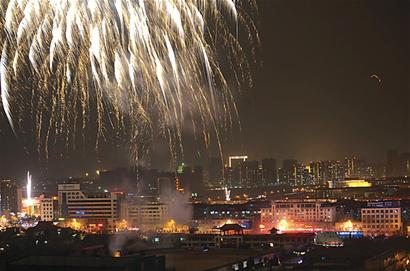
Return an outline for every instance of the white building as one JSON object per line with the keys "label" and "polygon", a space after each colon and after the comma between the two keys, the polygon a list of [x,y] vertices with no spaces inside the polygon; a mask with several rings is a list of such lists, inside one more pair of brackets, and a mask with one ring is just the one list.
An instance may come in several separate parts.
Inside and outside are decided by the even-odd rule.
{"label": "white building", "polygon": [[142,203],[132,202],[121,202],[121,219],[125,219],[129,225],[140,228],[156,229],[160,229],[166,223],[169,218],[168,210],[168,206],[165,204],[157,202]]}
{"label": "white building", "polygon": [[383,234],[388,235],[392,235],[400,233],[402,229],[401,209],[398,203],[394,202],[376,202],[374,203],[368,203],[368,208],[361,208],[361,216],[362,220],[363,230],[366,235],[379,235]]}
{"label": "white building", "polygon": [[66,207],[68,200],[74,199],[79,197],[80,192],[80,184],[77,184],[74,183],[70,184],[58,184],[58,198],[59,208],[61,212],[61,216],[64,217],[68,217],[68,210]]}
{"label": "white building", "polygon": [[331,205],[328,201],[322,200],[281,200],[272,202],[272,206],[273,222],[278,223],[283,219],[298,222],[309,222],[330,223],[334,223],[336,219],[336,207]]}
{"label": "white building", "polygon": [[115,227],[115,222],[118,218],[118,198],[116,194],[110,193],[91,194],[81,191],[79,184],[58,184],[59,204],[62,217],[70,219],[79,219],[86,222],[88,228],[97,228],[95,227],[103,228],[103,230],[114,231]]}
{"label": "white building", "polygon": [[40,208],[40,215],[41,221],[52,221],[58,218],[57,216],[58,212],[57,197],[52,197],[54,198],[43,198],[41,199],[39,204]]}

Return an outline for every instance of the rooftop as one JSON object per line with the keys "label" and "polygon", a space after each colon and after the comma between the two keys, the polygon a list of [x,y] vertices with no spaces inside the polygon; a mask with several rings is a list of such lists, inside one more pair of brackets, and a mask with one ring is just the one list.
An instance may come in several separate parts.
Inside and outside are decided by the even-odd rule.
{"label": "rooftop", "polygon": [[155,252],[156,255],[164,255],[166,258],[166,268],[170,269],[174,268],[177,271],[205,271],[231,264],[247,259],[251,257],[274,252],[273,250],[263,250],[265,251],[248,249],[247,250],[241,249],[225,249],[220,248],[218,249],[211,249],[206,252],[195,250],[195,251],[183,249],[178,249],[168,250],[161,252]]}
{"label": "rooftop", "polygon": [[225,224],[219,228],[222,231],[231,231],[229,230],[239,231],[245,229],[245,228],[238,224],[234,223],[230,224]]}

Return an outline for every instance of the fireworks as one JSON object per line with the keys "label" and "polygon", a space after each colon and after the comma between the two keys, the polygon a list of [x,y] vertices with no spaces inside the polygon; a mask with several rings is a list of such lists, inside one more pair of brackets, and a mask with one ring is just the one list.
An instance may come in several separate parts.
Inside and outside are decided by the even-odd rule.
{"label": "fireworks", "polygon": [[27,200],[31,201],[32,200],[31,195],[32,179],[32,177],[28,171],[27,176],[27,187],[26,185],[27,193]]}
{"label": "fireworks", "polygon": [[26,197],[27,195],[26,199],[23,200],[23,207],[25,211],[28,215],[33,215],[34,211],[34,207],[38,204],[38,200],[31,197],[33,196],[31,195],[32,189],[32,177],[28,171],[27,173],[27,179],[26,190],[27,192]]}
{"label": "fireworks", "polygon": [[[15,133],[24,128],[24,120],[35,123],[31,128],[36,135],[38,145],[44,145],[46,156],[50,138],[63,138],[64,143],[72,145],[76,142],[75,136],[95,129],[96,147],[108,129],[115,131],[120,135],[128,135],[136,155],[146,154],[147,150],[145,143],[153,139],[157,131],[169,141],[170,150],[182,149],[182,132],[187,122],[192,124],[193,130],[202,135],[204,143],[208,145],[213,134],[219,140],[221,130],[228,128],[237,117],[235,102],[236,91],[232,91],[232,85],[239,90],[242,83],[251,84],[251,67],[249,59],[254,59],[254,49],[258,43],[257,31],[251,18],[257,11],[254,0],[244,1],[228,0],[7,0],[2,0],[0,7],[0,35],[1,63],[0,67],[1,99],[4,112]],[[243,50],[243,42],[249,46],[250,50]]]}
{"label": "fireworks", "polygon": [[278,224],[277,226],[278,230],[282,232],[287,230],[289,228],[289,224],[287,220],[285,219],[281,219]]}

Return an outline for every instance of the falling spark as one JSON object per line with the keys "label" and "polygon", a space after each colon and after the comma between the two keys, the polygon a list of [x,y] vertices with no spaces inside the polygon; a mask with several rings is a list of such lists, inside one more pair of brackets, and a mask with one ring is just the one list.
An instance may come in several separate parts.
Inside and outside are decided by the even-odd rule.
{"label": "falling spark", "polygon": [[[16,133],[23,128],[24,120],[33,120],[37,144],[43,146],[47,157],[50,138],[62,138],[65,144],[73,146],[76,141],[75,136],[79,131],[84,138],[87,130],[95,130],[96,148],[109,130],[128,135],[135,158],[149,151],[145,144],[159,134],[168,139],[171,153],[177,149],[182,150],[182,133],[187,119],[203,136],[203,140],[207,145],[212,135],[216,135],[219,144],[221,130],[231,127],[233,121],[238,120],[235,102],[237,95],[232,89],[240,89],[243,85],[252,86],[251,73],[255,50],[259,43],[257,31],[252,16],[258,12],[254,0],[245,1],[229,0],[69,0],[2,0],[0,7],[0,47],[1,51],[0,80],[2,106],[8,121]],[[245,51],[244,44],[251,49]]]}
{"label": "falling spark", "polygon": [[374,78],[379,82],[380,83],[381,83],[381,79],[378,75],[374,74],[369,77]]}

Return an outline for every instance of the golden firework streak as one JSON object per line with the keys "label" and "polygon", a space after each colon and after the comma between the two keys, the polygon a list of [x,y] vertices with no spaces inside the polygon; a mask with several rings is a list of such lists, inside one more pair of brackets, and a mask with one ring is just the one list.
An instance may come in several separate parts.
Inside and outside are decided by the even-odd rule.
{"label": "golden firework streak", "polygon": [[[136,155],[147,152],[144,143],[152,139],[156,128],[169,140],[171,150],[182,149],[182,133],[186,119],[191,122],[195,131],[202,131],[203,140],[207,145],[213,133],[220,143],[220,130],[231,126],[237,115],[235,101],[237,91],[232,91],[230,82],[235,80],[235,89],[240,89],[241,83],[252,84],[250,73],[250,59],[254,59],[254,50],[243,50],[243,41],[253,48],[259,44],[257,31],[251,16],[258,11],[254,0],[243,1],[231,0],[2,0],[0,4],[0,41],[1,57],[0,74],[2,107],[13,130],[22,129],[21,119],[32,118],[35,123],[35,132],[39,146],[44,145],[47,154],[49,137],[61,137],[67,144],[75,142],[74,136],[80,128],[83,133],[92,124],[96,129],[96,145],[104,137],[105,131],[109,128],[129,134],[131,144]],[[223,72],[225,66],[229,68],[229,77]],[[251,51],[247,58],[244,51]]]}

